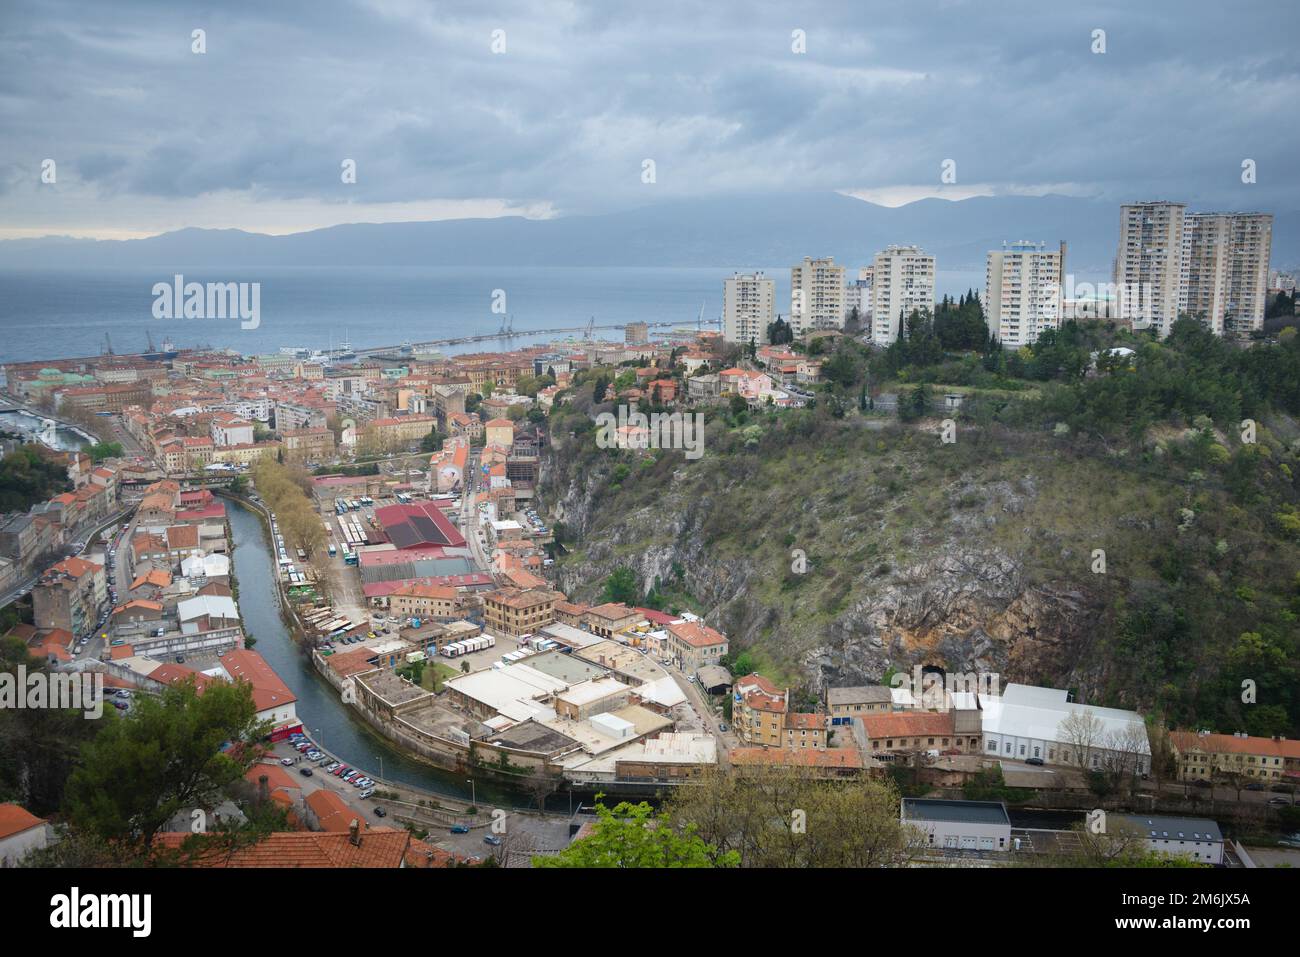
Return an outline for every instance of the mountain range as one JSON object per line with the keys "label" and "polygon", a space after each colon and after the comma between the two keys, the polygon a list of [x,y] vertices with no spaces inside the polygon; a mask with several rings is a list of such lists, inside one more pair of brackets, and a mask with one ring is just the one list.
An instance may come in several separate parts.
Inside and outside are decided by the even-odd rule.
{"label": "mountain range", "polygon": [[[98,240],[54,236],[0,241],[0,267],[113,268],[193,268],[331,266],[610,266],[755,268],[798,262],[805,256],[830,256],[851,267],[869,263],[876,252],[891,243],[917,244],[936,257],[938,269],[984,271],[986,253],[1009,240],[1068,241],[1067,271],[1088,278],[1108,277],[1119,233],[1118,203],[1063,196],[976,197],[958,201],[927,199],[896,207],[881,206],[833,192],[770,195],[731,195],[705,199],[672,200],[619,212],[532,220],[519,217],[388,223],[354,223],[277,236],[232,229],[187,228],[142,239]],[[1275,268],[1290,268],[1300,262],[1300,214],[1274,210],[1273,261]]]}

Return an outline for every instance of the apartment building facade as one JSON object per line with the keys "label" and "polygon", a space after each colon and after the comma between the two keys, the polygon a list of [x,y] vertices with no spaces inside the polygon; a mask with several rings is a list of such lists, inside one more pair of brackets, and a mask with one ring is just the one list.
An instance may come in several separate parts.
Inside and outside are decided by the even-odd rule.
{"label": "apartment building facade", "polygon": [[546,589],[523,590],[514,588],[503,588],[483,595],[484,620],[487,630],[503,635],[514,637],[530,634],[555,621],[554,607],[557,601],[563,599],[562,594]]}
{"label": "apartment building facade", "polygon": [[1122,205],[1119,245],[1114,266],[1118,317],[1129,322],[1136,328],[1154,327],[1162,338],[1166,336],[1177,318],[1185,275],[1184,244],[1186,205],[1178,202],[1154,201]]}
{"label": "apartment building facade", "polygon": [[1280,783],[1290,775],[1293,781],[1300,772],[1300,741],[1277,737],[1268,737],[1188,731],[1170,732],[1169,741],[1176,761],[1178,780],[1188,782],[1225,780],[1235,776]]}
{"label": "apartment building facade", "polygon": [[736,274],[724,280],[723,336],[725,341],[747,346],[752,342],[758,347],[768,342],[768,328],[775,318],[775,281],[759,272],[751,274]]}
{"label": "apartment building facade", "polygon": [[1186,216],[1183,243],[1183,262],[1184,274],[1180,296],[1180,312],[1204,322],[1216,335],[1240,337],[1262,330],[1267,300],[1273,216],[1260,213],[1193,213]]}
{"label": "apartment building facade", "polygon": [[843,329],[845,313],[845,268],[835,264],[832,257],[813,259],[806,256],[802,263],[791,269],[791,300],[790,321],[795,337],[801,336],[812,330]]}
{"label": "apartment building facade", "polygon": [[914,245],[891,245],[876,255],[872,268],[872,285],[871,334],[874,344],[886,346],[897,340],[904,322],[913,310],[923,309],[933,311],[935,300],[935,259]]}
{"label": "apartment building facade", "polygon": [[1035,342],[1043,331],[1059,328],[1063,310],[1063,282],[1067,244],[1063,240],[1057,249],[1049,249],[1045,243],[1022,242],[1004,243],[1002,249],[990,251],[987,257],[984,306],[989,330],[1006,349],[1016,349]]}

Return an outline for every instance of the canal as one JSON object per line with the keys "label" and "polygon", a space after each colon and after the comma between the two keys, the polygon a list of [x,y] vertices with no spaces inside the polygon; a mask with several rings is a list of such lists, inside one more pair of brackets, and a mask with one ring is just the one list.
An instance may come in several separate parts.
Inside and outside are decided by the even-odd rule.
{"label": "canal", "polygon": [[[92,443],[74,429],[19,409],[0,410],[0,428],[6,427],[24,434],[58,451],[80,451]],[[44,424],[51,421],[51,427],[47,429]]]}
{"label": "canal", "polygon": [[246,632],[256,640],[254,646],[297,697],[296,711],[305,731],[322,749],[349,765],[378,778],[464,800],[474,797],[477,803],[506,807],[528,805],[529,799],[489,781],[477,780],[472,790],[467,777],[419,762],[401,752],[352,714],[333,687],[317,673],[290,634],[281,617],[277,599],[276,575],[266,529],[257,513],[229,497],[226,502],[234,547],[234,569],[239,588],[238,603]]}

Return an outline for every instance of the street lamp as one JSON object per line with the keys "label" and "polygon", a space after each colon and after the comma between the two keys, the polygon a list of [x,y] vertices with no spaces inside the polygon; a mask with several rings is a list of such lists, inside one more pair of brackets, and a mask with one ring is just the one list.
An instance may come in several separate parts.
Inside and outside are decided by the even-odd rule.
{"label": "street lamp", "polygon": [[376,758],[379,762],[380,770],[380,774],[381,782],[385,776],[383,770],[383,761],[382,756],[377,755]]}
{"label": "street lamp", "polygon": [[475,783],[473,778],[466,780],[471,786],[471,805],[476,807],[477,804],[476,799]]}

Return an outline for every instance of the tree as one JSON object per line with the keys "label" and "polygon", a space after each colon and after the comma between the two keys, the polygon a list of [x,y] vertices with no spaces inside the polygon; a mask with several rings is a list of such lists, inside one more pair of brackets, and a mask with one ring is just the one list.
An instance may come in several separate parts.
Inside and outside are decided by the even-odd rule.
{"label": "tree", "polygon": [[53,460],[42,446],[27,444],[5,455],[0,461],[0,513],[15,511],[25,512],[30,506],[68,490],[72,486],[67,477],[66,466]]}
{"label": "tree", "polygon": [[[81,745],[92,740],[108,720],[88,720],[82,710],[0,707],[0,801],[19,803],[37,815],[45,815],[57,810],[62,799],[67,779],[75,767]],[[31,656],[24,641],[16,636],[0,636],[0,673],[8,673],[16,682],[19,666],[25,666],[28,678],[38,674],[50,675],[50,669],[45,659]]]}
{"label": "tree", "polygon": [[130,717],[111,721],[94,740],[82,747],[81,764],[69,779],[65,807],[73,824],[106,839],[134,844],[148,850],[158,832],[179,812],[209,806],[225,787],[243,775],[261,756],[260,739],[270,731],[269,722],[259,722],[248,683],[209,682],[200,695],[192,679],[165,689],[160,697],[138,696]]}
{"label": "tree", "polygon": [[612,810],[599,801],[595,806],[597,820],[592,834],[575,842],[555,856],[533,858],[534,867],[563,868],[688,868],[735,867],[739,857],[733,851],[719,855],[688,826],[679,832],[664,814],[656,816],[648,803],[620,802]]}
{"label": "tree", "polygon": [[625,566],[620,566],[614,570],[606,580],[604,592],[606,601],[631,605],[635,603],[639,596],[638,584],[633,570]]}
{"label": "tree", "polygon": [[898,406],[898,416],[904,421],[912,421],[924,417],[929,409],[928,388],[923,384],[918,384],[900,399]]}
{"label": "tree", "polygon": [[96,464],[108,458],[120,458],[123,454],[123,446],[117,442],[97,442],[84,449]]}
{"label": "tree", "polygon": [[[1058,728],[1063,743],[1068,745],[1066,760],[1084,771],[1097,766],[1101,756],[1099,752],[1102,747],[1105,734],[1105,726],[1101,720],[1090,712],[1079,710],[1072,710],[1068,716],[1060,721]],[[1097,760],[1092,760],[1095,752]]]}
{"label": "tree", "polygon": [[757,767],[740,774],[712,768],[694,780],[691,786],[674,791],[666,809],[677,830],[690,829],[710,847],[715,860],[734,854],[742,867],[885,867],[902,865],[913,859],[924,843],[920,834],[900,823],[898,794],[890,784],[862,777],[845,780],[827,780],[808,767]]}
{"label": "tree", "polygon": [[447,437],[435,427],[426,435],[421,439],[420,448],[423,453],[431,453],[441,449]]}
{"label": "tree", "polygon": [[776,320],[768,326],[767,333],[769,343],[773,345],[779,345],[792,343],[794,338],[792,327],[784,320],[779,315]]}

